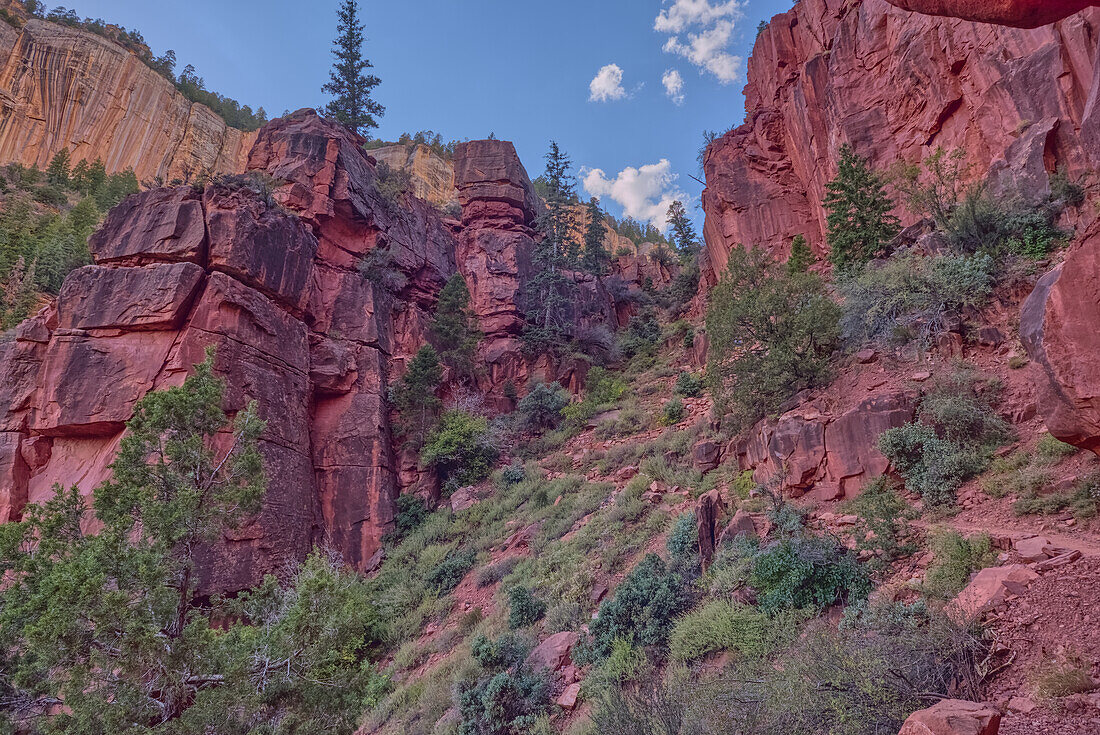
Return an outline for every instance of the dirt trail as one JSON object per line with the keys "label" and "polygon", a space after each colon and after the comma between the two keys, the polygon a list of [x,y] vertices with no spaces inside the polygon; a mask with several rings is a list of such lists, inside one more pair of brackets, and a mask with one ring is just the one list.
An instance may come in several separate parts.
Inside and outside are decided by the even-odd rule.
{"label": "dirt trail", "polygon": [[949,521],[938,523],[932,523],[924,521],[915,521],[912,525],[925,531],[938,526],[948,526],[965,535],[984,533],[988,534],[992,537],[1005,537],[1014,541],[1035,536],[1042,536],[1048,539],[1055,547],[1080,551],[1083,557],[1100,557],[1100,539],[1088,538],[1012,527],[980,525],[973,525]]}

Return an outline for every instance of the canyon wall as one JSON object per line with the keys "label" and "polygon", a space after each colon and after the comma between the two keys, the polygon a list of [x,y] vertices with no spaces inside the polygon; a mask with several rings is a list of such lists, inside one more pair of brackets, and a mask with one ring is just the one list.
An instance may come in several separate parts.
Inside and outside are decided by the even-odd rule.
{"label": "canyon wall", "polygon": [[[804,234],[819,255],[825,254],[823,198],[827,182],[836,175],[837,149],[846,142],[881,170],[900,162],[918,163],[938,148],[961,149],[980,176],[991,170],[1005,195],[1037,199],[1049,192],[1047,174],[1063,164],[1073,174],[1081,174],[1092,165],[1081,128],[1091,109],[1100,11],[1092,8],[1042,28],[1027,30],[910,13],[880,0],[801,0],[788,12],[776,16],[760,35],[748,64],[745,122],[710,145],[705,162],[706,282],[714,283],[733,245],[765,246],[785,258],[794,235]],[[911,213],[898,209],[904,223],[915,221]]]}
{"label": "canyon wall", "polygon": [[[391,527],[399,491],[438,491],[395,434],[386,392],[421,345],[427,344],[438,292],[455,272],[463,273],[472,294],[471,308],[485,337],[479,348],[477,386],[507,410],[506,382],[521,392],[533,377],[580,387],[586,366],[579,361],[529,357],[522,349],[523,300],[535,244],[534,221],[541,205],[511,143],[479,140],[462,145],[454,161],[463,222],[443,217],[436,206],[412,195],[388,197],[379,192],[376,161],[363,148],[363,139],[305,109],[262,128],[244,166],[281,182],[271,193],[248,175],[230,176],[199,189],[190,186],[154,189],[130,197],[112,211],[89,243],[96,263],[70,273],[57,300],[0,342],[0,522],[18,519],[27,503],[47,500],[56,483],[90,494],[109,474],[109,465],[136,402],[151,390],[179,384],[209,346],[217,347],[215,370],[226,379],[225,409],[232,415],[254,399],[268,425],[260,445],[270,483],[263,511],[208,552],[218,559],[201,564],[204,590],[238,591],[324,542],[362,571],[377,566],[382,535]],[[619,274],[601,278],[575,273],[578,294],[572,315],[579,333],[598,328],[610,332],[631,309],[611,296],[640,288]],[[623,265],[631,273],[656,273],[644,262]]]}
{"label": "canyon wall", "polygon": [[44,168],[56,152],[68,147],[73,161],[102,159],[109,173],[132,168],[140,181],[184,179],[203,173],[241,172],[256,135],[231,128],[207,106],[190,102],[168,81],[120,45],[94,34],[33,18],[20,29],[0,21],[0,163],[16,162]]}

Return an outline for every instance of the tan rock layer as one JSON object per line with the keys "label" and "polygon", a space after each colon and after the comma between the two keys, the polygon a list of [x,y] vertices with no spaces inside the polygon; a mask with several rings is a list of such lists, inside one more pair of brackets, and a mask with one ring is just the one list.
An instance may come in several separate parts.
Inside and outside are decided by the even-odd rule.
{"label": "tan rock layer", "polygon": [[60,149],[69,148],[73,161],[101,159],[111,173],[132,168],[139,180],[185,178],[205,172],[218,173],[243,171],[246,156],[257,135],[232,128],[206,106],[190,102],[170,83],[126,49],[98,35],[40,20],[29,20],[21,31],[0,22],[0,163],[16,162],[44,168]]}

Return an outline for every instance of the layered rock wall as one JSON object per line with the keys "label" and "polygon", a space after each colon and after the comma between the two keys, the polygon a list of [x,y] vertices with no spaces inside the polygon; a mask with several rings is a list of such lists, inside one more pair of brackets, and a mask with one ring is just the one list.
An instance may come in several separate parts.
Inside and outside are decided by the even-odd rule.
{"label": "layered rock wall", "polygon": [[[112,211],[90,243],[96,263],[69,274],[56,302],[23,324],[0,347],[0,522],[18,519],[27,503],[46,500],[56,482],[89,493],[109,475],[109,465],[136,402],[151,390],[179,384],[209,346],[216,347],[216,371],[226,379],[225,409],[232,415],[255,399],[268,427],[260,442],[270,483],[263,511],[207,552],[215,557],[202,564],[204,590],[240,590],[320,543],[332,547],[362,571],[374,568],[400,490],[422,490],[426,475],[395,435],[386,393],[417,349],[430,341],[430,324],[439,292],[453,273],[461,272],[472,291],[472,309],[484,334],[476,386],[508,408],[506,382],[521,392],[532,377],[580,386],[583,367],[525,355],[521,347],[526,281],[533,276],[534,223],[541,205],[511,143],[482,141],[465,144],[455,160],[464,221],[444,219],[436,206],[412,195],[391,199],[379,193],[376,161],[363,148],[363,139],[305,109],[265,126],[247,158],[247,169],[280,182],[272,193],[249,175],[227,177],[202,189],[183,187],[150,190],[130,197]],[[607,279],[578,274],[574,317],[578,329],[613,329],[622,312],[605,283]]]}
{"label": "layered rock wall", "polygon": [[0,162],[15,162],[44,168],[56,152],[68,147],[73,161],[102,159],[109,173],[132,168],[139,180],[184,178],[204,173],[240,172],[256,135],[231,128],[208,107],[188,101],[172,84],[123,47],[95,34],[32,18],[20,30],[0,21]]}
{"label": "layered rock wall", "polygon": [[[748,65],[745,123],[710,145],[705,162],[707,185],[703,200],[706,213],[707,281],[712,283],[723,270],[732,245],[764,246],[785,257],[795,234],[805,235],[818,255],[825,254],[823,198],[827,182],[835,176],[837,151],[845,142],[883,170],[899,162],[918,163],[939,147],[962,150],[978,175],[1008,169],[1002,179],[1027,198],[1039,198],[1049,191],[1046,174],[1065,164],[1071,173],[1082,173],[1092,165],[1083,124],[1091,116],[1100,10],[1090,9],[1045,27],[1027,30],[908,13],[881,0],[801,0],[789,12],[776,16],[759,37]],[[904,221],[913,222],[912,213],[898,210]]]}

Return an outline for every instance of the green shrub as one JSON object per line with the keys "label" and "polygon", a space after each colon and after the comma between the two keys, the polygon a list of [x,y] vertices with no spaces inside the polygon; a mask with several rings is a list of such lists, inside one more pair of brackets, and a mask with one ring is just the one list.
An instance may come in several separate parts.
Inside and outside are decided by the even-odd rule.
{"label": "green shrub", "polygon": [[698,533],[696,515],[692,510],[677,517],[666,543],[667,550],[674,560],[693,559],[698,553]]}
{"label": "green shrub", "polygon": [[660,425],[665,426],[673,426],[683,421],[686,416],[686,411],[682,400],[679,396],[675,396],[665,403],[659,421]]}
{"label": "green shrub", "polygon": [[611,373],[604,368],[597,366],[589,370],[586,380],[586,400],[597,406],[612,404],[624,397],[629,390],[629,384],[622,378]]}
{"label": "green shrub", "polygon": [[517,458],[514,462],[500,471],[500,480],[506,488],[512,486],[524,481],[527,478],[525,466]]}
{"label": "green shrub", "polygon": [[472,550],[450,552],[444,560],[428,572],[425,578],[425,583],[439,595],[449,594],[458,586],[466,575],[473,568],[476,558],[476,553]]}
{"label": "green shrub", "polygon": [[421,460],[425,465],[434,467],[446,486],[453,488],[474,484],[488,477],[499,453],[485,417],[476,416],[457,409],[445,412],[437,428],[429,435],[421,454]]}
{"label": "green shrub", "polygon": [[944,381],[939,381],[921,403],[917,421],[884,432],[879,438],[879,449],[889,458],[909,489],[919,493],[931,505],[943,506],[953,504],[957,490],[965,481],[983,472],[989,465],[992,451],[1010,438],[1010,426],[995,413],[989,401],[996,396],[995,384],[980,382],[971,371],[963,368]]}
{"label": "green shrub", "polygon": [[661,338],[661,330],[656,313],[652,308],[647,308],[640,314],[634,317],[620,337],[618,346],[621,353],[628,358],[651,353]]}
{"label": "green shrub", "polygon": [[476,580],[479,588],[487,587],[500,581],[512,573],[512,572],[521,560],[520,557],[510,556],[488,566],[479,569]]}
{"label": "green shrub", "polygon": [[591,623],[592,652],[599,660],[609,655],[615,639],[623,639],[633,645],[661,645],[665,642],[673,620],[683,609],[685,598],[681,577],[669,572],[664,562],[656,554],[648,554],[617,587],[613,598],[601,604],[597,618]]}
{"label": "green shrub", "polygon": [[706,321],[709,341],[707,379],[717,415],[727,417],[732,429],[746,428],[764,415],[776,412],[782,403],[799,391],[822,384],[831,375],[830,358],[839,338],[839,308],[830,298],[820,278],[811,273],[789,274],[783,266],[774,262],[766,250],[735,247],[730,253],[727,271],[710,295]]}
{"label": "green shrub", "polygon": [[758,605],[764,612],[773,613],[785,610],[807,608],[822,610],[838,601],[863,599],[870,591],[869,580],[852,553],[842,547],[833,539],[810,537],[786,539],[763,548],[754,558],[749,583],[758,593]]}
{"label": "green shrub", "polygon": [[751,607],[732,603],[726,600],[713,600],[682,617],[676,623],[669,636],[669,652],[673,661],[690,662],[720,651],[734,651],[744,657],[755,658],[763,656],[770,652],[772,644],[772,633],[776,626],[775,622],[765,614]]}
{"label": "green shrub", "polygon": [[857,549],[871,551],[874,555],[868,565],[878,573],[885,573],[894,561],[914,553],[918,549],[911,541],[912,531],[908,522],[916,513],[896,492],[888,478],[878,478],[866,487],[858,497],[850,503],[849,509],[860,518]]}
{"label": "green shrub", "polygon": [[1056,172],[1050,175],[1051,199],[1056,202],[1061,202],[1068,207],[1079,207],[1085,200],[1086,189],[1079,183],[1072,180],[1069,176],[1067,170],[1064,165],[1058,168]]}
{"label": "green shrub", "polygon": [[471,643],[474,659],[481,667],[481,671],[457,682],[456,697],[461,721],[458,728],[459,735],[523,735],[530,732],[541,715],[547,711],[549,703],[549,686],[545,678],[529,671],[523,666],[524,650],[513,638],[506,636],[494,642],[478,635]]}
{"label": "green shrub", "polygon": [[687,397],[698,397],[702,393],[704,386],[703,379],[691,373],[686,372],[682,372],[676,382],[674,390],[676,394]]}
{"label": "green shrub", "polygon": [[412,180],[410,171],[404,168],[395,168],[384,162],[379,163],[376,169],[377,175],[376,183],[378,192],[389,207],[396,208],[403,202],[405,195],[410,191]]}
{"label": "green shrub", "polygon": [[932,534],[931,543],[934,559],[925,576],[924,589],[931,596],[941,599],[950,599],[959,593],[968,583],[972,573],[993,564],[995,560],[990,537],[985,533],[966,538],[957,532],[949,530],[938,530]]}
{"label": "green shrub", "polygon": [[1013,510],[1018,515],[1029,515],[1033,514],[1052,515],[1069,510],[1077,519],[1086,519],[1095,517],[1100,507],[1100,475],[1094,474],[1077,482],[1074,487],[1063,491],[1045,494],[1041,493],[1042,486],[1032,487],[1021,493],[1021,497],[1014,503]]}
{"label": "green shrub", "polygon": [[534,597],[529,588],[522,586],[517,586],[509,589],[509,627],[514,630],[532,625],[543,617],[546,611],[546,603]]}
{"label": "green shrub", "polygon": [[994,263],[988,255],[971,256],[943,255],[927,257],[910,253],[895,256],[884,262],[872,262],[839,285],[844,301],[841,329],[845,337],[856,344],[872,341],[886,344],[897,341],[899,335],[914,337],[921,346],[928,346],[936,335],[946,330],[947,320],[966,308],[982,306],[992,293]]}
{"label": "green shrub", "polygon": [[395,541],[399,541],[424,523],[430,512],[422,498],[414,495],[402,494],[396,500],[393,537]]}
{"label": "green shrub", "polygon": [[518,410],[523,420],[528,427],[534,430],[541,430],[555,427],[561,419],[561,412],[569,403],[569,395],[557,382],[549,384],[539,382],[533,385],[525,396],[519,401]]}
{"label": "green shrub", "polygon": [[1061,441],[1057,439],[1048,433],[1044,433],[1040,438],[1036,446],[1036,453],[1043,460],[1047,462],[1054,463],[1066,457],[1071,456],[1079,451],[1077,447]]}

